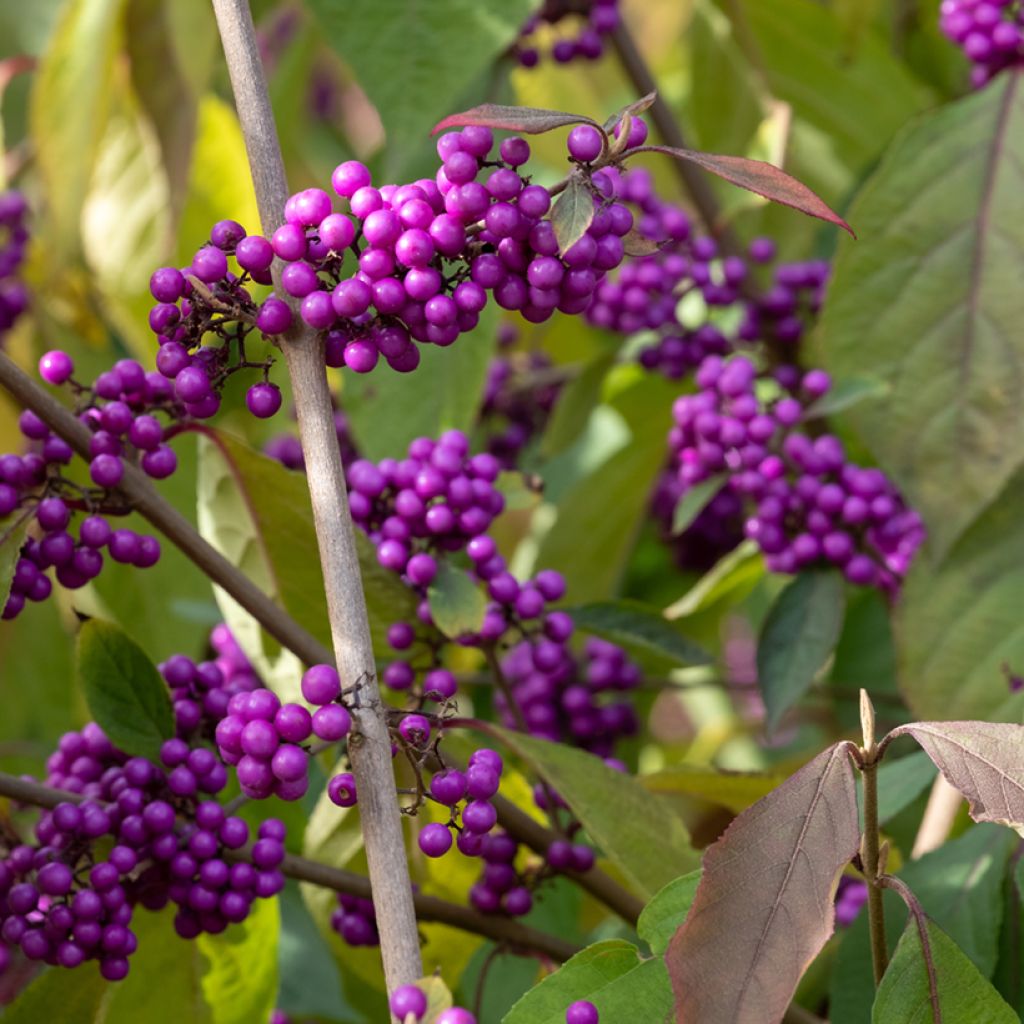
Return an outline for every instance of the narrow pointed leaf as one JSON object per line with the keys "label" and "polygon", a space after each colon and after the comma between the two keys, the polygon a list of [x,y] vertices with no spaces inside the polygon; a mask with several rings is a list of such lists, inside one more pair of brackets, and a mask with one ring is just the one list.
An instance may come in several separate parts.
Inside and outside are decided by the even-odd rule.
{"label": "narrow pointed leaf", "polygon": [[594,120],[584,115],[535,108],[492,104],[485,104],[446,117],[433,127],[432,136],[447,129],[473,125],[528,134],[541,134],[558,128],[576,124],[589,124],[599,127]]}
{"label": "narrow pointed leaf", "polygon": [[833,653],[840,635],[845,609],[845,590],[842,576],[835,570],[810,570],[803,572],[780,593],[768,614],[761,633],[757,654],[758,676],[767,711],[766,729],[770,733],[775,729],[784,715],[805,693]]}
{"label": "narrow pointed leaf", "polygon": [[550,218],[559,248],[559,252],[563,253],[584,235],[592,222],[595,214],[594,199],[586,180],[580,173],[574,172],[570,177],[566,188],[558,197],[552,209]]}
{"label": "narrow pointed leaf", "polygon": [[503,729],[498,731],[503,742],[522,758],[558,792],[581,822],[589,836],[622,871],[637,892],[648,899],[679,875],[696,867],[697,855],[690,843],[686,828],[667,803],[659,797],[646,791],[639,780],[609,767],[597,756],[575,749]]}
{"label": "narrow pointed leaf", "polygon": [[630,600],[621,600],[592,603],[567,609],[577,627],[582,630],[631,647],[640,648],[671,660],[681,665],[709,664],[712,659],[708,653],[682,635],[676,626],[665,619],[658,609]]}
{"label": "narrow pointed leaf", "polygon": [[689,488],[678,501],[673,514],[672,535],[679,535],[687,529],[721,489],[728,478],[726,474],[717,474]]}
{"label": "narrow pointed leaf", "polygon": [[774,1024],[782,1019],[804,971],[834,930],[833,896],[839,873],[859,849],[860,836],[854,772],[844,744],[821,753],[771,794],[740,815],[704,856],[703,873],[691,911],[669,946],[666,959],[674,988],[678,1020],[711,1024]]}
{"label": "narrow pointed leaf", "polygon": [[478,632],[482,625],[487,603],[485,595],[466,573],[442,561],[438,566],[438,573],[428,589],[428,598],[432,617],[436,626],[448,637],[456,638],[465,634]]}
{"label": "narrow pointed leaf", "polygon": [[650,947],[653,954],[659,956],[664,955],[674,934],[682,924],[693,902],[702,872],[698,869],[672,881],[654,896],[642,912],[637,923],[637,933]]}
{"label": "narrow pointed leaf", "polygon": [[174,718],[168,691],[155,666],[136,643],[116,626],[94,618],[83,625],[77,643],[77,671],[91,714],[115,746],[131,755],[158,759],[161,744],[174,736]]}
{"label": "narrow pointed leaf", "polygon": [[929,981],[917,925],[912,919],[906,927],[877,992],[872,1013],[872,1024],[960,1024],[968,1021],[972,1024],[1020,1024],[1017,1015],[944,931],[931,921],[927,922],[927,935],[937,982],[939,1014],[934,1013]]}
{"label": "narrow pointed leaf", "polygon": [[636,258],[652,255],[660,251],[661,247],[659,243],[644,236],[633,227],[623,238],[624,255]]}
{"label": "narrow pointed leaf", "polygon": [[1024,725],[972,721],[912,723],[894,730],[893,735],[909,734],[922,746],[950,784],[960,791],[969,802],[971,815],[977,822],[990,821],[1019,829],[1024,828]]}
{"label": "narrow pointed leaf", "polygon": [[641,960],[636,946],[618,939],[599,942],[582,951],[524,995],[502,1020],[502,1024],[565,1024],[567,1006],[576,1000],[585,999],[595,1004],[602,1021],[642,1021],[646,1024],[660,1024],[671,1011],[671,995],[663,963],[659,960]]}
{"label": "narrow pointed leaf", "polygon": [[808,187],[779,168],[765,162],[737,156],[713,154],[664,146],[644,146],[629,152],[657,152],[696,164],[705,170],[731,183],[770,200],[793,208],[805,214],[836,225],[856,237],[850,225]]}
{"label": "narrow pointed leaf", "polygon": [[4,607],[9,596],[14,573],[25,538],[28,520],[10,517],[0,521],[0,610]]}

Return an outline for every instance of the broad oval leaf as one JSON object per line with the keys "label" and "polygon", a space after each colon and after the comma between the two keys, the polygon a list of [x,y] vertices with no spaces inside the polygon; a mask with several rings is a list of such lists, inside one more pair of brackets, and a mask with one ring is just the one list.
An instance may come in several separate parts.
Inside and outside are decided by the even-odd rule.
{"label": "broad oval leaf", "polygon": [[1024,725],[972,721],[912,723],[898,728],[889,735],[909,734],[921,745],[949,783],[961,792],[969,801],[971,817],[980,822],[989,821],[1019,829],[1024,828]]}
{"label": "broad oval leaf", "polygon": [[781,169],[765,162],[737,156],[714,154],[665,146],[643,146],[626,153],[657,152],[698,165],[703,169],[733,184],[777,203],[791,207],[807,215],[837,225],[856,238],[851,226],[808,187]]}
{"label": "broad oval leaf", "polygon": [[432,618],[436,626],[449,638],[455,639],[466,634],[478,633],[481,627],[487,607],[487,599],[485,594],[466,572],[452,566],[447,561],[439,561],[437,575],[428,588],[428,599]]}
{"label": "broad oval leaf", "polygon": [[9,596],[14,573],[25,538],[28,520],[24,515],[17,517],[9,517],[0,522],[0,610],[5,606]]}
{"label": "broad oval leaf", "polygon": [[564,1024],[568,1005],[579,999],[586,999],[595,1005],[603,1020],[649,1022],[653,1024],[665,1020],[671,1009],[671,995],[663,962],[659,960],[641,960],[635,945],[622,940],[614,939],[599,942],[583,950],[522,997],[503,1018],[502,1024]]}
{"label": "broad oval leaf", "polygon": [[595,202],[586,177],[580,171],[573,171],[570,175],[565,189],[557,198],[551,211],[550,218],[559,248],[559,253],[563,253],[579,240],[586,232],[595,217]]}
{"label": "broad oval leaf", "polygon": [[690,842],[685,826],[665,801],[647,791],[636,778],[606,766],[600,758],[582,751],[503,729],[494,729],[506,746],[521,757],[564,798],[591,838],[622,871],[637,892],[648,899],[675,878],[696,866],[698,857]]}
{"label": "broad oval leaf", "polygon": [[558,128],[576,124],[590,124],[598,127],[597,122],[584,115],[536,108],[493,104],[484,104],[465,111],[447,116],[432,128],[431,134],[434,135],[449,128],[480,126],[526,134],[541,134]]}
{"label": "broad oval leaf", "polygon": [[94,619],[83,624],[78,637],[76,657],[77,672],[91,714],[113,744],[128,754],[158,760],[160,747],[164,741],[174,736],[174,717],[167,688],[153,663],[130,637],[112,624]]}
{"label": "broad oval leaf", "polygon": [[906,927],[879,987],[872,1012],[872,1024],[958,1024],[969,1021],[973,1024],[1019,1024],[1019,1018],[946,933],[929,919],[926,924],[926,931],[936,978],[939,1013],[935,1014],[919,929],[912,919]]}
{"label": "broad oval leaf", "polygon": [[636,601],[623,599],[616,601],[602,601],[564,609],[571,615],[576,626],[586,632],[667,658],[680,665],[709,664],[712,659],[708,653],[684,637],[676,626],[665,619],[659,610]]}
{"label": "broad oval leaf", "polygon": [[820,754],[768,796],[738,816],[704,856],[703,875],[686,921],[674,936],[666,954],[679,1019],[704,1024],[774,1024],[783,1018],[804,970],[832,934],[834,922],[833,897],[838,875],[858,850],[860,835],[854,771],[845,744],[838,744]]}
{"label": "broad oval leaf", "polygon": [[857,245],[841,244],[820,330],[820,350],[826,366],[838,380],[862,373],[865,367],[892,387],[886,398],[859,404],[848,417],[870,449],[925,518],[936,555],[945,555],[954,541],[993,501],[1024,461],[1024,381],[1006,368],[1024,357],[1017,284],[1024,273],[1024,89],[1020,72],[1010,71],[986,88],[917,120],[898,138],[854,205],[853,214],[865,239]]}
{"label": "broad oval leaf", "polygon": [[845,609],[845,589],[842,575],[836,570],[806,570],[788,584],[775,601],[762,628],[757,655],[758,676],[767,711],[766,727],[769,733],[775,729],[785,713],[802,697],[833,653],[840,635]]}
{"label": "broad oval leaf", "polygon": [[637,922],[637,934],[649,945],[654,955],[661,956],[666,952],[673,936],[682,924],[693,902],[702,872],[698,869],[674,880],[657,893],[644,909]]}
{"label": "broad oval leaf", "polygon": [[310,0],[309,5],[323,29],[322,36],[342,57],[377,110],[387,135],[386,173],[388,181],[415,152],[429,125],[458,105],[473,86],[478,94],[486,87],[479,79],[490,72],[496,59],[508,49],[536,5],[534,0],[447,0],[443,3],[411,3],[405,0]]}

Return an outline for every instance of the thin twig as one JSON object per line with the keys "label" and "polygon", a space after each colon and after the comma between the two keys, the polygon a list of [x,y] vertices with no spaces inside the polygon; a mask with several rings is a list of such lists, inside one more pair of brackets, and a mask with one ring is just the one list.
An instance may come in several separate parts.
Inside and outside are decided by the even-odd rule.
{"label": "thin twig", "polygon": [[[481,935],[512,949],[549,956],[563,962],[579,951],[579,947],[559,938],[502,917],[483,915],[467,907],[434,897],[416,893],[413,898],[419,920],[444,923],[468,932]],[[364,876],[300,857],[288,854],[280,866],[282,873],[295,880],[308,882],[338,892],[371,899],[375,896],[370,880]],[[80,803],[87,798],[79,794],[57,789],[4,773],[0,773],[0,794],[18,803],[50,810],[62,802]],[[225,859],[251,861],[251,846],[240,850],[224,852]]]}
{"label": "thin twig", "polygon": [[[349,743],[349,753],[360,799],[360,819],[370,876],[376,895],[374,903],[387,989],[414,982],[423,972],[388,731],[378,687],[366,606],[324,360],[322,335],[310,328],[293,312],[294,326],[282,342],[293,391],[321,561],[336,663],[344,686],[361,685],[361,691],[353,709],[355,732]],[[269,237],[282,222],[288,192],[282,156],[248,0],[213,0],[254,184],[264,234]],[[280,261],[275,261],[274,277],[280,291]]]}
{"label": "thin twig", "polygon": [[[305,662],[311,664],[330,660],[330,652],[276,604],[230,561],[217,552],[175,508],[161,496],[146,476],[131,464],[125,462],[123,478],[118,488],[135,510],[158,529],[216,584],[221,587],[258,621],[266,631]],[[23,406],[33,411],[82,458],[89,460],[91,432],[75,415],[25,373],[4,353],[0,351],[0,384]]]}
{"label": "thin twig", "polygon": [[[623,19],[611,33],[611,41],[624,70],[640,97],[654,92],[655,100],[647,112],[665,145],[680,149],[690,148],[677,120],[659,91],[656,81]],[[743,247],[723,218],[720,205],[706,174],[686,161],[672,160],[673,167],[707,229],[715,236],[727,255],[740,255]]]}

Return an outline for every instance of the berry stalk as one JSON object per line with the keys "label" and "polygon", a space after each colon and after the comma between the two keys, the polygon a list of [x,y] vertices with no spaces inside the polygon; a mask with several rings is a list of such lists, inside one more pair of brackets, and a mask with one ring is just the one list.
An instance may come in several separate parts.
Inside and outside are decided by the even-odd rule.
{"label": "berry stalk", "polygon": [[[337,665],[346,686],[361,685],[361,698],[354,716],[357,735],[348,746],[360,796],[360,813],[388,991],[413,982],[422,975],[418,935],[387,729],[377,683],[368,621],[325,367],[322,340],[296,316],[294,329],[285,335],[282,346],[292,383],[316,528]],[[246,0],[213,0],[247,151],[264,231],[269,236],[281,225],[288,194],[281,152],[250,10]],[[275,278],[281,271],[277,260]]]}

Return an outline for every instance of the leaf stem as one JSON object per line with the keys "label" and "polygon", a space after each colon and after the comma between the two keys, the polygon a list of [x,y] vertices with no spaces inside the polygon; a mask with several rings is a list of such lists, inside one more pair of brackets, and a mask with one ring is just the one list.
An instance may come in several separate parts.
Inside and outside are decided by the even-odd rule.
{"label": "leaf stem", "polygon": [[879,833],[877,780],[878,776],[878,760],[866,760],[861,768],[864,798],[864,831],[861,857],[864,875],[868,885],[868,913],[874,978],[876,986],[880,984],[885,972],[888,960],[882,892],[879,880]]}
{"label": "leaf stem", "polygon": [[[578,946],[538,930],[504,918],[483,915],[465,906],[417,893],[413,896],[418,920],[444,923],[468,932],[481,935],[509,948],[529,954],[539,954],[562,962],[579,952]],[[370,880],[364,876],[286,853],[280,868],[283,874],[298,881],[308,882],[334,891],[371,899],[375,896]],[[86,798],[81,795],[49,787],[42,784],[0,772],[0,794],[18,803],[51,810],[61,802],[81,803]],[[226,860],[251,861],[251,846],[235,851],[225,851]]]}
{"label": "leaf stem", "polygon": [[[360,815],[388,990],[413,982],[422,975],[418,936],[388,732],[378,686],[366,607],[324,361],[322,334],[307,327],[293,311],[294,325],[281,344],[292,384],[316,530],[336,662],[344,686],[360,685],[365,694],[354,714],[356,734],[348,747],[360,800]],[[264,234],[269,237],[282,222],[288,192],[282,156],[248,0],[213,0],[241,127],[246,144]],[[279,285],[280,262],[275,260],[274,275]]]}
{"label": "leaf stem", "polygon": [[922,956],[926,969],[933,1024],[942,1024],[943,1018],[939,996],[937,974],[928,931],[928,919],[919,901],[908,885],[899,878],[889,875],[881,875],[878,880],[879,887],[892,889],[900,895],[914,919],[922,949]]}

